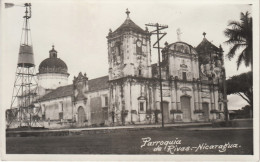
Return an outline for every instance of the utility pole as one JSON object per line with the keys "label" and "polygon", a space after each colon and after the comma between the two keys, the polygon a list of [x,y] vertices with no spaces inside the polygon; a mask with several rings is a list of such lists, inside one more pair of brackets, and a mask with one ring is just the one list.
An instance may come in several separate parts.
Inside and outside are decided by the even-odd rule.
{"label": "utility pole", "polygon": [[220,52],[222,56],[222,70],[223,74],[222,76],[223,82],[222,80],[223,92],[223,97],[224,109],[225,121],[227,127],[228,121],[228,107],[227,102],[228,102],[227,98],[227,94],[226,79],[226,73],[224,61],[223,56],[223,52],[224,52],[220,44],[219,50],[220,48]]}
{"label": "utility pole", "polygon": [[224,72],[223,77],[223,95],[224,109],[225,117],[226,127],[228,123],[228,108],[227,104],[228,100],[227,99],[227,95],[226,90],[227,92],[226,81],[226,74],[225,67],[223,67],[223,74]]}
{"label": "utility pole", "polygon": [[160,92],[161,100],[160,105],[162,117],[162,128],[164,128],[164,122],[163,107],[163,103],[162,86],[161,69],[160,51],[160,49],[163,49],[161,48],[160,47],[160,42],[159,44],[160,40],[168,33],[165,32],[163,33],[159,31],[167,28],[168,28],[168,25],[161,25],[157,23],[153,24],[155,23],[150,23],[148,24],[144,24],[147,26],[156,27],[156,30],[151,31],[150,34],[156,34],[157,36],[157,41],[153,44],[153,48],[157,48],[158,49],[158,53],[159,69],[159,78],[160,88]]}

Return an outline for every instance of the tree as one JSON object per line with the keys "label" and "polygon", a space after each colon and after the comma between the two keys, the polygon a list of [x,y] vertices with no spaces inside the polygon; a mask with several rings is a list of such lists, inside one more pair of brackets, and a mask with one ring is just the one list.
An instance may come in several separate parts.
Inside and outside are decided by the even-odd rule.
{"label": "tree", "polygon": [[236,94],[243,98],[252,108],[253,106],[253,87],[252,72],[246,72],[248,73],[243,73],[239,75],[233,76],[229,79],[227,81],[227,94]]}
{"label": "tree", "polygon": [[251,72],[252,70],[252,66],[253,62],[252,55],[253,57],[252,46],[253,48],[252,41],[252,17],[249,17],[250,13],[248,12],[242,13],[241,11],[240,21],[230,21],[228,25],[229,26],[231,26],[231,28],[227,28],[224,32],[225,36],[229,38],[228,39],[225,43],[229,45],[231,45],[231,47],[227,55],[228,59],[232,59],[239,50],[242,49],[242,51],[237,55],[239,55],[237,61],[237,70],[243,61],[244,62],[246,67],[251,66]]}

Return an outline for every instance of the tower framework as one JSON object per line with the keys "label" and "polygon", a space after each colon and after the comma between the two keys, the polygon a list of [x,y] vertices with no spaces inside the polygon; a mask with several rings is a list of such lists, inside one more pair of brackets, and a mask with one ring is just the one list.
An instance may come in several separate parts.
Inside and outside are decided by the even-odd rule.
{"label": "tower framework", "polygon": [[26,10],[25,13],[23,26],[19,52],[14,84],[12,96],[10,109],[6,111],[7,128],[14,127],[29,127],[33,125],[37,119],[36,120],[36,115],[40,109],[36,109],[35,105],[37,98],[37,84],[35,72],[34,56],[33,51],[33,47],[31,38],[31,34],[29,20],[31,17],[31,3],[25,3],[24,6]]}

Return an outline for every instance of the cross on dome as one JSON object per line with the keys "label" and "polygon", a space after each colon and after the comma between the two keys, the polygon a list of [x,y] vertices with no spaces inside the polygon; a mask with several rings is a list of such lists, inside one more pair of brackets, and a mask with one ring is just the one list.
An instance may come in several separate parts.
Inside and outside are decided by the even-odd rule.
{"label": "cross on dome", "polygon": [[184,34],[182,33],[180,28],[179,27],[176,31],[177,33],[177,37],[178,41],[181,41],[181,34]]}

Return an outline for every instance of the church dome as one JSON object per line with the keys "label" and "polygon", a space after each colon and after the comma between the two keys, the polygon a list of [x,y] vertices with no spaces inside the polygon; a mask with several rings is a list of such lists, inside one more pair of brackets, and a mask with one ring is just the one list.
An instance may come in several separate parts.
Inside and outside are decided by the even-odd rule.
{"label": "church dome", "polygon": [[67,66],[65,62],[59,58],[57,58],[57,52],[54,48],[54,45],[52,49],[52,50],[49,51],[50,55],[50,57],[42,61],[39,66],[39,74],[50,73],[55,73],[68,74],[68,70]]}
{"label": "church dome", "polygon": [[171,50],[177,52],[178,52],[185,54],[197,54],[196,50],[195,49],[195,48],[188,44],[184,42],[177,42],[170,44],[165,47],[169,50]]}

